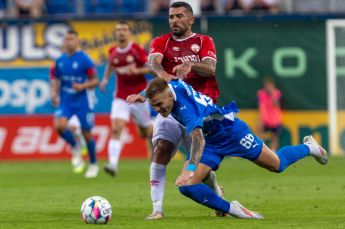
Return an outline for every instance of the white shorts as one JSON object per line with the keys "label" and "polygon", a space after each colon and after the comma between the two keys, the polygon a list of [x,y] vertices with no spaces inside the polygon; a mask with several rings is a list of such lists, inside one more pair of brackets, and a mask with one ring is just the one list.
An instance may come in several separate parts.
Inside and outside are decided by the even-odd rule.
{"label": "white shorts", "polygon": [[178,149],[180,142],[184,146],[187,151],[190,151],[190,138],[187,134],[185,129],[183,125],[181,124],[170,115],[166,118],[165,118],[159,114],[158,114],[155,121],[153,132],[152,143],[159,139],[163,139],[170,142],[174,144],[175,148],[174,150],[174,154]]}
{"label": "white shorts", "polygon": [[124,99],[117,98],[113,100],[112,105],[110,117],[112,120],[115,119],[121,119],[126,121],[129,122],[130,117],[132,114],[135,123],[139,125],[141,127],[147,127],[153,124],[153,120],[151,118],[149,104],[147,101],[144,103],[140,103],[140,102],[129,105]]}
{"label": "white shorts", "polygon": [[77,128],[80,128],[81,125],[79,119],[77,115],[72,115],[70,119],[68,121],[68,125],[69,127],[73,126]]}

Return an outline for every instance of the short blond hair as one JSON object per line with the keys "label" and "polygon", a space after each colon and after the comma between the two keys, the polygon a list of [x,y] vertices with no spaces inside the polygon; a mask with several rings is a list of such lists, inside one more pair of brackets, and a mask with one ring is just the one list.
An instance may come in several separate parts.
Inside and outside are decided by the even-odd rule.
{"label": "short blond hair", "polygon": [[148,99],[152,99],[155,95],[162,92],[167,88],[168,88],[168,83],[163,79],[158,77],[150,81],[147,87],[146,91],[146,95]]}

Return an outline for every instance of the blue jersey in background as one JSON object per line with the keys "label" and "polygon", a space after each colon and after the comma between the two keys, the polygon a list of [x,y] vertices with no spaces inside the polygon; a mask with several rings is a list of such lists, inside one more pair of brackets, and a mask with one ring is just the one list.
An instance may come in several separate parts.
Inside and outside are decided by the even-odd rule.
{"label": "blue jersey in background", "polygon": [[83,83],[87,81],[89,76],[95,75],[95,67],[93,62],[89,56],[85,53],[80,50],[69,56],[65,53],[60,56],[56,61],[55,66],[55,77],[60,80],[61,84],[60,89],[60,95],[61,105],[64,106],[78,108],[83,108],[87,107],[90,111],[94,109],[94,105],[95,99],[94,90],[85,90],[78,92],[72,88],[73,83]]}

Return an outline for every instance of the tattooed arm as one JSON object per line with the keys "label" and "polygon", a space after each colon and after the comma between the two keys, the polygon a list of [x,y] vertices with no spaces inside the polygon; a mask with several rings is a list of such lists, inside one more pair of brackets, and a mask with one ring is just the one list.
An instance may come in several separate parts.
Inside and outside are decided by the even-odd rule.
{"label": "tattooed arm", "polygon": [[150,55],[149,56],[149,65],[151,73],[157,77],[163,78],[165,81],[169,82],[175,76],[171,75],[164,70],[162,65],[161,65],[163,58],[164,57],[160,54],[152,54]]}
{"label": "tattooed arm", "polygon": [[191,134],[191,147],[190,158],[190,162],[188,163],[192,164],[197,165],[199,162],[203,152],[205,146],[205,142],[203,134],[202,129],[198,127],[199,128],[194,129],[192,133]]}
{"label": "tattooed arm", "polygon": [[204,135],[203,137],[202,129],[198,127],[198,128],[194,129],[191,134],[191,143],[190,158],[189,163],[186,168],[182,173],[177,179],[175,183],[178,186],[183,184],[189,181],[194,175],[194,173],[201,158],[202,154],[204,150],[205,144]]}
{"label": "tattooed arm", "polygon": [[198,75],[205,77],[214,77],[216,72],[216,62],[214,59],[210,58],[206,58],[201,62],[189,62],[191,61],[186,62],[174,67],[173,72],[178,76],[185,78],[190,71],[194,71],[194,72],[198,73]]}

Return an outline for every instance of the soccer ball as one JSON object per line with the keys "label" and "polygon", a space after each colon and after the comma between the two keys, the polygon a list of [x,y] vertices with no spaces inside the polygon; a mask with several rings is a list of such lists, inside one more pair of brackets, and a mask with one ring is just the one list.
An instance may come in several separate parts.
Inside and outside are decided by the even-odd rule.
{"label": "soccer ball", "polygon": [[83,221],[87,224],[105,224],[110,221],[112,213],[112,208],[110,204],[105,198],[98,196],[94,196],[86,199],[83,203],[81,207],[81,217]]}

